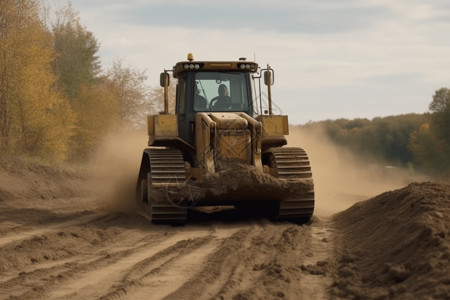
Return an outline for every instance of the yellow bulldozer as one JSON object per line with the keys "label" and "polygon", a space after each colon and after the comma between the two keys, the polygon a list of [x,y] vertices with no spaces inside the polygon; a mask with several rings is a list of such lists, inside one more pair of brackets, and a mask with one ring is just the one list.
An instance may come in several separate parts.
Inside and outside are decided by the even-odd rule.
{"label": "yellow bulldozer", "polygon": [[[137,210],[154,223],[173,224],[186,224],[189,211],[204,206],[232,206],[250,213],[264,211],[271,219],[300,221],[310,219],[314,210],[314,189],[310,162],[304,149],[296,147],[286,147],[287,141],[285,136],[289,134],[288,119],[286,115],[274,115],[272,107],[271,87],[274,82],[274,71],[268,64],[266,68],[260,68],[257,63],[241,58],[235,61],[196,61],[189,52],[187,60],[176,63],[172,70],[164,70],[160,77],[160,83],[164,90],[164,110],[160,114],[148,116],[148,146],[143,153],[136,189]],[[175,113],[169,113],[169,100],[168,89],[171,79],[170,72],[176,84]],[[262,91],[261,80],[267,87],[267,97]]]}

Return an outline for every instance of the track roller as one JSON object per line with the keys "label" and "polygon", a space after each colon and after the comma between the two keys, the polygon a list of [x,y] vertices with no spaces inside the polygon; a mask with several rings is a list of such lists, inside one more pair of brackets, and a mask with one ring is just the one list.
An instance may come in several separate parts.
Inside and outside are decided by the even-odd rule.
{"label": "track roller", "polygon": [[170,194],[170,190],[180,185],[186,181],[185,164],[180,150],[167,148],[167,149],[153,148],[144,150],[137,187],[136,198],[138,209],[144,216],[154,223],[163,224],[185,224],[187,217],[187,208],[180,205],[178,200],[171,199]]}
{"label": "track roller", "polygon": [[279,203],[279,210],[276,219],[283,220],[307,220],[313,215],[315,202],[311,168],[309,160],[305,150],[295,147],[285,147],[281,148],[271,148],[266,155],[269,159],[268,160],[269,167],[272,175],[283,180],[296,181],[300,181],[309,180],[311,183],[311,189],[301,194],[295,194]]}

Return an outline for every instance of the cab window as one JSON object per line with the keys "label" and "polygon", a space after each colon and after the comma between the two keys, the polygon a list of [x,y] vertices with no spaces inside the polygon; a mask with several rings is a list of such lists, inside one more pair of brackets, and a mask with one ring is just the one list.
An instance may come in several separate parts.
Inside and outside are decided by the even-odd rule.
{"label": "cab window", "polygon": [[249,91],[248,82],[246,73],[238,72],[198,72],[195,74],[194,99],[194,111],[198,112],[203,111],[247,111],[249,108],[249,101],[248,97]]}

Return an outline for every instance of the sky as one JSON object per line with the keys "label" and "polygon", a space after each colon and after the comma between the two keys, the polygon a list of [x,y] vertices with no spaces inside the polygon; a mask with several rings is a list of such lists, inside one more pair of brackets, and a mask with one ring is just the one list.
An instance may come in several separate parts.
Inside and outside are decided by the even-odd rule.
{"label": "sky", "polygon": [[275,83],[271,90],[276,113],[288,115],[290,124],[302,124],[312,121],[343,118],[351,119],[380,117],[410,113],[423,113],[428,111],[428,106],[435,91],[442,87],[450,87],[450,2],[441,0],[339,0],[280,0],[276,1],[256,0],[231,0],[225,1],[195,0],[71,0],[73,8],[79,12],[81,23],[94,34],[100,44],[99,56],[104,69],[109,68],[113,62],[122,59],[125,66],[147,72],[149,86],[158,87],[160,73],[165,69],[171,69],[176,62],[186,60],[188,53],[193,53],[196,60],[236,60],[241,57],[258,62],[261,67],[271,66],[275,71]]}

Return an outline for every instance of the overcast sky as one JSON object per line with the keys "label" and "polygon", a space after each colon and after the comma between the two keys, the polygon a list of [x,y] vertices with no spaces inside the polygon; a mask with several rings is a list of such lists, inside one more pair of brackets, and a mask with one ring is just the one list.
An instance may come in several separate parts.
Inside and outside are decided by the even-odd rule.
{"label": "overcast sky", "polygon": [[157,87],[160,71],[171,68],[176,62],[186,60],[187,52],[192,52],[196,60],[237,60],[240,56],[257,61],[262,67],[268,64],[275,69],[275,82],[272,93],[278,112],[289,115],[290,123],[297,124],[328,119],[347,118],[361,118],[426,112],[436,90],[442,87],[450,87],[450,1],[436,0],[421,1],[417,0],[282,0],[275,1],[255,0],[230,0],[226,1],[194,0],[72,0],[73,8],[80,12],[81,23],[94,33],[101,46],[99,55],[105,69],[119,58],[123,59],[125,66],[146,71],[150,85]]}

